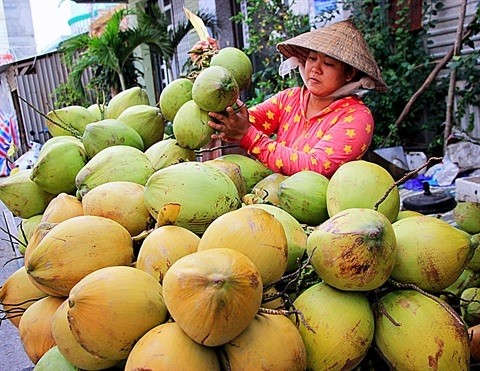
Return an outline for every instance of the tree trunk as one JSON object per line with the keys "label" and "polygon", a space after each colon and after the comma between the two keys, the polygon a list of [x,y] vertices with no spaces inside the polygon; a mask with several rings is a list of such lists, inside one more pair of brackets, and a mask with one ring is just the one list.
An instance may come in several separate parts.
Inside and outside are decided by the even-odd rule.
{"label": "tree trunk", "polygon": [[[446,153],[448,141],[452,131],[453,121],[453,111],[455,96],[455,89],[457,78],[457,68],[453,67],[451,72],[449,84],[449,88],[447,98],[447,102],[446,119],[444,133],[444,141],[443,152]],[[453,55],[455,57],[461,53],[462,37],[466,10],[467,0],[462,0],[461,8],[459,18],[459,22],[457,28],[456,36]]]}
{"label": "tree trunk", "polygon": [[120,82],[121,88],[122,91],[126,90],[126,87],[125,80],[124,76],[122,72],[120,72],[118,73]]}

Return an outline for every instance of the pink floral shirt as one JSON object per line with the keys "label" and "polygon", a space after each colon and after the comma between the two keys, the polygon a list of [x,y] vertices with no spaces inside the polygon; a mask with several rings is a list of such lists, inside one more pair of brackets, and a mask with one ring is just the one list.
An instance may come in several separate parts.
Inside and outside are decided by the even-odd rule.
{"label": "pink floral shirt", "polygon": [[350,96],[337,100],[310,119],[305,117],[309,91],[303,87],[296,87],[282,91],[261,104],[249,109],[249,118],[251,125],[247,133],[240,142],[241,146],[272,170],[287,175],[291,175],[302,170],[313,170],[330,178],[340,165],[351,160],[360,159],[368,148],[372,139],[374,126],[373,115],[358,96]]}

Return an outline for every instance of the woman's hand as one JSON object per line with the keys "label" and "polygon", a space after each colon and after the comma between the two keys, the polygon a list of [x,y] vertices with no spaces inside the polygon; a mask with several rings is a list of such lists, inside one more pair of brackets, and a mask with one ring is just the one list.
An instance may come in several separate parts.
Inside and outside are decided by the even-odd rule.
{"label": "woman's hand", "polygon": [[250,127],[248,110],[244,103],[238,99],[236,103],[239,108],[237,113],[233,107],[226,107],[225,113],[209,112],[209,115],[217,121],[209,121],[208,125],[212,128],[218,132],[211,136],[212,139],[220,139],[224,141],[232,141],[236,142],[241,140],[245,135]]}
{"label": "woman's hand", "polygon": [[208,51],[214,51],[219,50],[219,46],[218,45],[217,40],[211,37],[207,37],[207,40],[201,40],[194,44],[194,45],[189,52],[191,59],[194,60],[197,56],[198,55]]}

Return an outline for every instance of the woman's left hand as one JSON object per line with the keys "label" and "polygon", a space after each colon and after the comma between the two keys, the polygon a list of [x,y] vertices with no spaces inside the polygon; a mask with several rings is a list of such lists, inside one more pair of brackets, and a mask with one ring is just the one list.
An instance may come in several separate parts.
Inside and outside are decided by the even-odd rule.
{"label": "woman's left hand", "polygon": [[250,127],[248,110],[244,103],[238,99],[236,103],[239,108],[237,113],[233,107],[227,107],[224,113],[213,112],[209,112],[209,115],[217,121],[209,121],[207,125],[214,129],[218,132],[211,136],[212,139],[220,139],[224,141],[232,141],[236,142],[241,140],[245,135]]}

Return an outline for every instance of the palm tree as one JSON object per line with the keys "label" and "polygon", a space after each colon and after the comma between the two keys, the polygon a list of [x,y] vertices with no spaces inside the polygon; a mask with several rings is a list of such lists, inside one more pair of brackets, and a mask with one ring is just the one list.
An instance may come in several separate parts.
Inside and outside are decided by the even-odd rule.
{"label": "palm tree", "polygon": [[[64,55],[64,59],[71,69],[69,78],[75,88],[84,95],[84,91],[81,81],[82,74],[88,68],[92,69],[94,76],[90,84],[93,88],[104,91],[108,88],[113,96],[119,91],[135,86],[140,72],[135,67],[134,62],[138,59],[134,54],[135,49],[142,44],[148,44],[152,50],[158,53],[166,63],[170,63],[180,41],[192,28],[188,21],[181,23],[173,30],[169,31],[168,27],[169,23],[165,16],[157,6],[153,10],[152,14],[148,14],[143,10],[134,11],[130,9],[122,9],[115,12],[106,24],[103,32],[97,36],[82,34],[65,41],[60,48]],[[122,20],[129,14],[136,14],[138,18],[138,26],[122,29]],[[215,15],[197,14],[206,20],[206,25],[215,26]]]}

